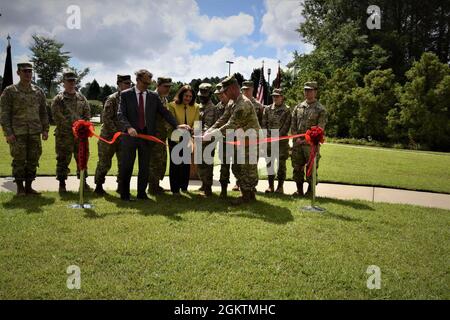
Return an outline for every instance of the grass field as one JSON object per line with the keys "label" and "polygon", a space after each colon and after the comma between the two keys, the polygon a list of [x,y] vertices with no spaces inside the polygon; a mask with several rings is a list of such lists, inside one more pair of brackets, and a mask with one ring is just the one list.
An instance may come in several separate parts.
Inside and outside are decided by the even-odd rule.
{"label": "grass field", "polygon": [[[0,193],[0,299],[83,299],[87,298],[168,299],[434,299],[449,299],[450,216],[448,211],[400,205],[374,204],[366,202],[320,199],[319,204],[329,210],[324,214],[301,212],[299,208],[307,204],[307,200],[294,200],[290,197],[260,196],[258,203],[237,208],[228,207],[226,202],[216,197],[200,200],[196,193],[181,197],[175,202],[173,196],[162,196],[147,202],[124,203],[113,197],[88,199],[95,205],[94,209],[84,211],[68,209],[69,204],[76,202],[76,194],[70,194],[61,199],[56,193],[46,193],[41,197],[16,198],[10,193]],[[66,286],[67,275],[66,268],[70,265],[78,265],[81,271],[81,290],[69,290]],[[369,275],[365,273],[370,264],[381,267],[381,290],[369,290],[366,286]]]}
{"label": "grass field", "polygon": [[[337,144],[324,144],[321,149],[322,155],[319,172],[321,181],[354,184],[394,187],[416,190],[421,190],[450,193],[450,154],[442,153],[414,151],[380,148],[365,147]],[[52,133],[48,141],[43,143],[44,148],[38,171],[38,175],[55,175],[56,162],[55,155],[54,138]],[[0,139],[0,176],[11,176],[9,148],[4,139]],[[90,146],[89,175],[94,174],[97,161],[97,141],[92,138]],[[289,161],[288,166],[288,179],[292,177],[292,168]],[[115,159],[110,174],[116,174],[117,170]],[[71,173],[75,174],[75,161],[71,165]],[[98,126],[95,131],[99,132]],[[137,174],[137,167],[134,172]]]}

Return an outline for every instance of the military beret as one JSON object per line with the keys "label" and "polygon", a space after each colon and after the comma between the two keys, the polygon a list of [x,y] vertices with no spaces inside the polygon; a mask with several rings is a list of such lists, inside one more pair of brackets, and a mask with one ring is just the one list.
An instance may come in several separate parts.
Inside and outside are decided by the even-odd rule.
{"label": "military beret", "polygon": [[17,65],[17,69],[20,70],[32,70],[33,68],[32,64],[27,62],[25,63],[18,63]]}
{"label": "military beret", "polygon": [[223,88],[221,89],[224,91],[225,91],[229,88],[228,87],[234,84],[238,84],[238,83],[237,79],[236,79],[234,74],[224,79],[221,83]]}
{"label": "military beret", "polygon": [[221,83],[220,83],[216,85],[215,89],[214,94],[218,94],[223,92],[223,87]]}
{"label": "military beret", "polygon": [[309,81],[304,84],[304,89],[309,90],[314,90],[318,88],[317,82],[315,81]]}
{"label": "military beret", "polygon": [[253,81],[244,81],[242,86],[241,89],[246,89],[255,87],[254,86],[254,85]]}
{"label": "military beret", "polygon": [[164,84],[165,85],[172,85],[172,79],[167,77],[158,77],[157,80],[157,85],[159,86]]}
{"label": "military beret", "polygon": [[127,81],[131,81],[131,76],[129,75],[119,75],[118,73],[117,78],[117,83]]}
{"label": "military beret", "polygon": [[201,83],[199,86],[199,92],[196,94],[199,96],[203,96],[208,97],[210,95],[212,86],[210,83]]}
{"label": "military beret", "polygon": [[77,76],[75,72],[71,71],[65,71],[63,74],[63,80],[77,80]]}
{"label": "military beret", "polygon": [[277,88],[275,89],[274,89],[271,95],[274,96],[283,96],[282,89],[278,88]]}

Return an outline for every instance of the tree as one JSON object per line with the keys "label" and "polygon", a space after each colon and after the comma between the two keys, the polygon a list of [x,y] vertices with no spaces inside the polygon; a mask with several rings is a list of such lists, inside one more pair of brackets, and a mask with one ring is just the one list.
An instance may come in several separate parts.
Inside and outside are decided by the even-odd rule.
{"label": "tree", "polygon": [[101,92],[100,86],[99,86],[98,82],[94,79],[90,84],[88,89],[86,98],[89,100],[99,100]]}
{"label": "tree", "polygon": [[99,96],[99,100],[103,102],[104,103],[109,95],[111,95],[115,90],[107,84],[106,84],[101,88],[101,92]]}
{"label": "tree", "polygon": [[34,68],[40,79],[48,96],[50,94],[52,86],[56,83],[57,75],[62,72],[63,68],[66,67],[70,58],[69,53],[70,52],[62,51],[63,44],[53,39],[34,34],[32,37],[34,42],[29,48],[32,52],[32,56],[31,60],[34,64]]}
{"label": "tree", "polygon": [[387,141],[387,126],[388,122],[387,117],[390,110],[395,107],[397,100],[396,91],[399,85],[395,81],[395,77],[391,68],[384,70],[373,70],[364,77],[364,87],[358,87],[353,89],[352,96],[358,110],[357,115],[351,120],[350,136],[357,138],[364,138],[371,137],[377,141]]}
{"label": "tree", "polygon": [[419,61],[414,63],[413,66],[406,74],[407,81],[403,88],[398,95],[399,102],[398,107],[390,111],[388,117],[388,125],[391,138],[396,140],[405,139],[412,146],[446,151],[450,151],[450,68],[447,64],[439,62],[438,57],[432,53],[424,53]]}

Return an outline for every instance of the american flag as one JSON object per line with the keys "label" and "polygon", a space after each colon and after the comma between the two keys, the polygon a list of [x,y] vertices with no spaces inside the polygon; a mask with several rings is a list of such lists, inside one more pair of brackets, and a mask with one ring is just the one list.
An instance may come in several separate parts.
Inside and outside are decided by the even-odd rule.
{"label": "american flag", "polygon": [[260,74],[259,84],[256,98],[258,102],[260,102],[262,105],[264,102],[264,66],[262,66]]}

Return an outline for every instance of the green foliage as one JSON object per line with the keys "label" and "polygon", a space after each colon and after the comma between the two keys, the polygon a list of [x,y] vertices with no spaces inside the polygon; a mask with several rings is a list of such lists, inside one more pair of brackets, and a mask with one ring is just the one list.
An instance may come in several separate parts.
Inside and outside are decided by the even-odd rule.
{"label": "green foliage", "polygon": [[103,107],[103,103],[102,101],[94,100],[88,100],[89,103],[91,116],[99,115],[102,113]]}
{"label": "green foliage", "polygon": [[87,99],[90,100],[100,100],[101,89],[97,81],[94,79],[90,84],[87,91],[86,96]]}
{"label": "green foliage", "polygon": [[413,67],[406,73],[407,82],[401,91],[399,91],[399,107],[395,109],[391,110],[388,117],[391,137],[400,130],[402,134],[400,138],[407,139],[411,145],[422,144],[427,148],[438,150],[450,150],[450,69],[448,65],[440,62],[436,55],[429,53],[424,53],[420,61],[414,63]]}
{"label": "green foliage", "polygon": [[42,36],[36,35],[32,36],[34,43],[28,48],[32,51],[32,56],[31,60],[34,64],[34,69],[42,82],[43,86],[46,91],[47,95],[49,95],[54,84],[58,74],[62,72],[63,68],[66,67],[70,58],[69,53],[70,52],[62,51],[63,44],[53,39]]}
{"label": "green foliage", "polygon": [[357,87],[353,89],[352,96],[357,112],[356,116],[352,119],[350,131],[350,136],[356,138],[369,137],[381,141],[387,140],[386,128],[388,123],[387,116],[388,112],[393,108],[397,102],[396,91],[398,84],[395,83],[395,76],[390,68],[385,70],[373,70],[364,77],[364,87]]}

